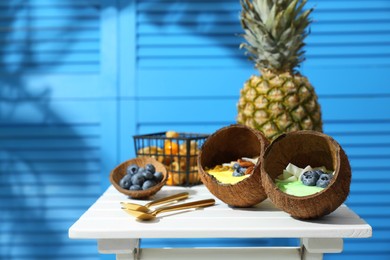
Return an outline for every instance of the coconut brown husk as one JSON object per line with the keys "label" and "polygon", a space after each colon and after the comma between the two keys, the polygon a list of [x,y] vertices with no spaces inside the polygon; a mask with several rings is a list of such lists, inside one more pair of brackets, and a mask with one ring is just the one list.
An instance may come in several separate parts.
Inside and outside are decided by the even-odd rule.
{"label": "coconut brown husk", "polygon": [[198,167],[201,180],[211,193],[222,201],[231,206],[238,207],[250,207],[257,204],[266,199],[266,195],[262,187],[260,171],[261,160],[258,160],[251,175],[242,181],[235,184],[224,184],[220,183],[211,175],[204,170],[207,168],[212,168],[218,165],[231,162],[243,157],[258,157],[262,158],[265,149],[269,142],[261,133],[248,127],[241,125],[232,125],[220,129],[208,137],[201,150],[198,157]]}
{"label": "coconut brown husk", "polygon": [[[166,168],[163,164],[159,162],[155,159],[150,157],[140,157],[138,158],[134,158],[126,161],[120,164],[113,169],[110,173],[109,179],[113,186],[120,192],[132,198],[137,199],[145,199],[157,193],[165,184],[168,178],[168,174]],[[135,164],[140,167],[144,167],[148,164],[152,164],[156,167],[156,172],[161,172],[164,176],[162,181],[149,189],[137,191],[123,189],[119,184],[120,181],[126,173],[126,168],[131,164]]]}
{"label": "coconut brown husk", "polygon": [[[346,199],[349,193],[351,180],[351,168],[347,156],[341,146],[331,137],[319,132],[311,131],[298,131],[281,135],[268,146],[264,154],[263,163],[261,167],[262,183],[266,193],[271,200],[276,206],[290,214],[293,217],[301,219],[312,219],[324,216],[332,212],[340,206]],[[299,167],[303,168],[307,166],[316,167],[324,166],[329,170],[334,170],[335,173],[328,187],[318,193],[309,196],[299,197],[290,195],[283,192],[276,186],[274,181],[283,171],[290,162]]]}

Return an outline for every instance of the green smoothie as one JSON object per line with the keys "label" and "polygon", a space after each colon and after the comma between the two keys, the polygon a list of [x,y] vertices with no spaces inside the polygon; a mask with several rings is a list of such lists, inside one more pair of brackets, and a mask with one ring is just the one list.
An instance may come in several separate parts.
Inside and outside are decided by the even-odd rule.
{"label": "green smoothie", "polygon": [[306,196],[314,194],[323,190],[325,188],[322,188],[314,186],[308,186],[304,185],[301,181],[291,181],[293,182],[288,181],[284,181],[276,180],[275,185],[282,191],[288,194],[296,196]]}
{"label": "green smoothie", "polygon": [[324,188],[316,186],[312,186],[304,185],[301,179],[302,174],[308,171],[312,171],[313,170],[318,169],[325,173],[332,174],[332,172],[327,170],[325,167],[321,167],[313,168],[311,166],[307,166],[303,168],[298,167],[290,163],[282,173],[275,179],[275,183],[278,188],[282,191],[288,194],[296,196],[308,196],[319,192],[323,190]]}

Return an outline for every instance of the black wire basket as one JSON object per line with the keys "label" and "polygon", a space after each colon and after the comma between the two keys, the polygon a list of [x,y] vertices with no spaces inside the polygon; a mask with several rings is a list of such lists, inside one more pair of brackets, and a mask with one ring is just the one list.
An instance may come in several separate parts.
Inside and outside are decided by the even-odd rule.
{"label": "black wire basket", "polygon": [[166,166],[169,176],[167,181],[167,185],[174,186],[191,186],[202,183],[198,172],[197,159],[198,154],[203,144],[209,135],[205,134],[191,133],[179,133],[174,137],[167,137],[165,132],[164,132],[150,134],[138,135],[133,136],[135,148],[136,156],[141,157],[145,156],[154,158]]}

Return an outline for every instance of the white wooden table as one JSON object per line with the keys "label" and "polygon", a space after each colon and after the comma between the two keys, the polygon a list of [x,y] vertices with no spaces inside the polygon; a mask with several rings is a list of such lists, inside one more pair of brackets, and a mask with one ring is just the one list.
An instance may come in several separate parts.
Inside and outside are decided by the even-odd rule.
{"label": "white wooden table", "polygon": [[[209,259],[265,259],[322,259],[323,253],[341,253],[343,248],[343,238],[366,238],[372,236],[372,229],[368,224],[345,205],[340,206],[335,212],[319,220],[305,221],[294,219],[284,212],[275,208],[271,202],[267,200],[253,208],[239,209],[230,207],[216,199],[216,205],[204,209],[162,213],[157,219],[147,222],[137,221],[121,209],[120,201],[132,201],[124,195],[117,192],[112,186],[69,228],[69,237],[73,239],[92,239],[97,240],[99,252],[103,254],[116,254],[116,259],[200,259],[204,260]],[[171,248],[167,249],[139,248],[139,240],[143,238],[299,238],[301,242],[301,247],[267,247],[225,248]],[[174,194],[178,192],[188,191],[191,197],[186,202],[214,197],[202,184],[191,188],[177,187],[165,187],[154,196],[157,198]],[[148,201],[136,200],[137,203],[144,204]]]}

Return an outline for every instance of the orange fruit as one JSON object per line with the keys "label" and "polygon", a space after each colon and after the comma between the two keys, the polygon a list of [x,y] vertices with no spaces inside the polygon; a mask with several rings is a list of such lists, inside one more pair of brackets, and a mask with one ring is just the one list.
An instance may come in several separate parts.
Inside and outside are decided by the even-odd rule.
{"label": "orange fruit", "polygon": [[180,134],[178,132],[172,131],[167,131],[166,133],[166,137],[169,138],[178,138]]}
{"label": "orange fruit", "polygon": [[170,186],[181,185],[185,182],[185,178],[184,173],[182,174],[170,172],[169,173],[167,180],[166,185]]}
{"label": "orange fruit", "polygon": [[179,147],[178,143],[176,143],[170,140],[166,140],[164,144],[164,150],[165,154],[170,155],[174,155],[178,154],[179,148]]}

